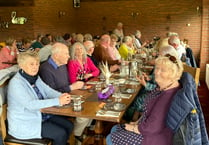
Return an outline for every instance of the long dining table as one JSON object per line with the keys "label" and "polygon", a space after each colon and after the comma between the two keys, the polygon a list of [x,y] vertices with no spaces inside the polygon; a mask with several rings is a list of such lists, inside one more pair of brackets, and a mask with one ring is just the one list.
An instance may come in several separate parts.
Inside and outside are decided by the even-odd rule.
{"label": "long dining table", "polygon": [[[97,94],[99,90],[95,90],[96,83],[102,81],[98,78],[94,78],[84,84],[90,89],[86,89],[74,90],[70,92],[71,96],[76,95],[82,96],[82,100],[84,101],[82,104],[82,110],[77,112],[73,110],[73,105],[71,104],[59,107],[57,106],[42,109],[41,111],[44,113],[74,117],[81,117],[85,118],[94,119],[96,120],[96,122],[94,130],[95,134],[92,138],[92,136],[87,136],[83,142],[83,144],[97,144],[101,145],[105,144],[105,137],[103,136],[103,132],[104,128],[103,123],[105,121],[109,122],[120,123],[124,114],[126,110],[130,105],[132,103],[138,92],[141,88],[141,85],[135,80],[130,81],[129,78],[122,78],[122,79],[118,76],[113,76],[110,81],[114,83],[115,80],[125,80],[119,86],[119,88],[123,88],[135,90],[133,92],[129,93],[130,97],[125,99],[123,98],[121,99],[121,103],[126,105],[124,105],[124,109],[120,112],[118,116],[110,117],[112,116],[105,116],[99,115],[98,117],[98,111],[102,109],[107,102],[114,102],[114,98],[111,94],[108,100],[103,100],[99,99]],[[120,111],[115,111],[118,112]]]}

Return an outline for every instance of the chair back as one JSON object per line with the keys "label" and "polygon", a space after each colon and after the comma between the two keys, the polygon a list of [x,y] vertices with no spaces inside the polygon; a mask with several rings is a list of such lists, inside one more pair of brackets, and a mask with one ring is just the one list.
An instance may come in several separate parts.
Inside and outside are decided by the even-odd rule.
{"label": "chair back", "polygon": [[198,86],[199,82],[200,72],[200,68],[196,68],[186,65],[188,64],[183,64],[184,70],[184,72],[186,72],[190,73],[193,77],[195,81],[196,87]]}
{"label": "chair back", "polygon": [[2,112],[0,120],[1,130],[2,138],[3,142],[6,137],[7,133],[6,123],[7,115],[7,109],[6,111],[7,107],[7,104],[3,104],[2,107]]}

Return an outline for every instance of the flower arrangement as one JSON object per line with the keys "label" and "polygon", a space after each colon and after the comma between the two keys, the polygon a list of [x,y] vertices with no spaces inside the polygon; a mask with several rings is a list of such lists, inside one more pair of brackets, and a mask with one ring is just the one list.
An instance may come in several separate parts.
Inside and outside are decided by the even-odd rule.
{"label": "flower arrangement", "polygon": [[107,62],[105,64],[102,62],[99,68],[100,68],[100,69],[102,73],[105,78],[106,84],[108,85],[109,84],[109,80],[112,74],[109,69]]}

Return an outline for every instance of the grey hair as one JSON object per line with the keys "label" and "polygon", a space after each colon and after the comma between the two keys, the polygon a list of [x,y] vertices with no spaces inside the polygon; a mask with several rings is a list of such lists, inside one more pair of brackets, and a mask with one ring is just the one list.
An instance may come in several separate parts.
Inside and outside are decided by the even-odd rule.
{"label": "grey hair", "polygon": [[77,47],[75,47],[79,45],[82,49],[83,51],[83,62],[86,62],[87,56],[86,50],[83,44],[79,42],[77,42],[73,44],[70,50],[70,54],[71,60],[76,60],[75,51]]}
{"label": "grey hair", "polygon": [[93,42],[94,41],[88,41],[90,40],[84,42],[84,46],[87,52],[88,50],[89,52],[89,49],[93,46],[94,47],[95,46]]}
{"label": "grey hair", "polygon": [[135,32],[135,36],[137,36],[139,33],[141,36],[141,31],[140,30],[136,30]]}
{"label": "grey hair", "polygon": [[132,37],[130,36],[125,36],[123,40],[124,43],[132,41]]}
{"label": "grey hair", "polygon": [[169,41],[170,44],[173,44],[180,45],[180,39],[176,36],[172,35],[174,36],[170,36],[168,41]]}
{"label": "grey hair", "polygon": [[167,37],[175,36],[179,36],[178,33],[174,32],[168,32],[167,35]]}
{"label": "grey hair", "polygon": [[117,25],[118,26],[123,26],[123,23],[122,22],[118,22]]}
{"label": "grey hair", "polygon": [[39,57],[38,52],[29,50],[28,51],[22,52],[18,54],[17,61],[19,66],[23,65],[27,62],[26,59],[30,57],[34,58],[39,62],[40,62],[40,58]]}
{"label": "grey hair", "polygon": [[60,51],[60,50],[64,47],[62,46],[67,47],[66,45],[60,42],[56,42],[56,43],[52,45],[51,52],[52,55],[59,53]]}
{"label": "grey hair", "polygon": [[93,40],[93,38],[91,34],[90,33],[86,33],[84,36],[84,40],[87,41],[88,41],[91,40],[89,41]]}

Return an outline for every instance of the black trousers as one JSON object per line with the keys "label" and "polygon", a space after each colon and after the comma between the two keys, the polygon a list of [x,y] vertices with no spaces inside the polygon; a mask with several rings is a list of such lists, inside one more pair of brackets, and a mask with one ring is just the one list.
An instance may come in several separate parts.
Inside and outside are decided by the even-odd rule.
{"label": "black trousers", "polygon": [[66,145],[67,142],[71,132],[73,131],[73,123],[66,118],[67,117],[54,115],[47,120],[42,123],[42,137],[53,139],[53,145]]}

